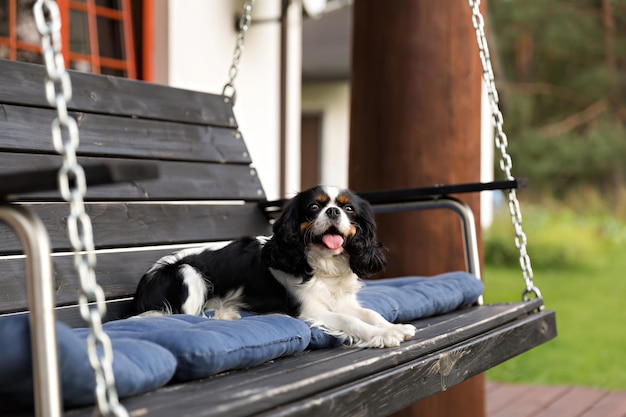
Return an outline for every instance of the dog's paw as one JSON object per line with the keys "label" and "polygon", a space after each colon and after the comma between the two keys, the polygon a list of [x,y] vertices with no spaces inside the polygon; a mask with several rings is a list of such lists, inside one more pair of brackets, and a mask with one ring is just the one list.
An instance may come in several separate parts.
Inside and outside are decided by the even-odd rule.
{"label": "dog's paw", "polygon": [[381,343],[373,347],[378,347],[382,348],[387,347],[394,347],[399,346],[402,341],[404,340],[402,335],[396,331],[390,331],[386,334],[381,336],[381,341],[375,341]]}
{"label": "dog's paw", "polygon": [[352,343],[352,347],[380,348],[390,347],[394,347],[399,346],[401,342],[405,340],[405,335],[397,329],[389,328],[380,331],[380,332],[367,338],[356,340]]}
{"label": "dog's paw", "polygon": [[414,336],[416,332],[416,327],[410,324],[396,324],[391,328],[395,331],[396,331],[402,335],[403,340],[408,340]]}
{"label": "dog's paw", "polygon": [[241,317],[240,313],[236,310],[231,308],[224,308],[222,309],[215,310],[215,312],[213,318],[219,320],[237,320],[241,318]]}
{"label": "dog's paw", "polygon": [[362,346],[378,348],[391,347],[399,346],[401,342],[409,339],[415,335],[416,329],[413,325],[407,324],[393,324],[383,330],[382,328],[380,333],[359,344]]}

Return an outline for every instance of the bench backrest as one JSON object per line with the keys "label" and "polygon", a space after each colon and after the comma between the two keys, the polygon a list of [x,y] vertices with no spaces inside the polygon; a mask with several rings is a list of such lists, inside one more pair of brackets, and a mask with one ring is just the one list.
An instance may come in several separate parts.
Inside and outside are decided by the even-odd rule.
{"label": "bench backrest", "polygon": [[[257,203],[265,200],[265,195],[234,117],[231,106],[221,96],[189,91],[106,76],[72,73],[73,95],[69,108],[78,121],[80,132],[79,161],[83,164],[100,161],[153,161],[159,165],[160,179],[89,188],[86,199],[88,212],[92,220],[98,257],[97,276],[110,303],[108,320],[128,314],[129,301],[142,274],[159,257],[191,244],[229,240],[245,235],[266,234],[270,232],[268,219]],[[61,158],[52,149],[49,125],[56,115],[44,99],[44,70],[42,66],[0,60],[0,173],[61,166]],[[56,191],[19,196],[16,202],[29,206],[40,215],[48,229],[54,254],[56,300],[58,317],[74,326],[81,323],[75,307],[78,285],[66,229],[66,218],[70,208]],[[0,224],[0,314],[27,311],[25,283],[24,260],[19,242],[8,227]]]}

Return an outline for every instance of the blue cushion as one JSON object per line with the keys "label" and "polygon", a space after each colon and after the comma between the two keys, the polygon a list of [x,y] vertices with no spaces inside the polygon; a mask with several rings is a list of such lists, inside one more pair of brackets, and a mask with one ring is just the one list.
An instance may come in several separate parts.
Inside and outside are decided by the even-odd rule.
{"label": "blue cushion", "polygon": [[[0,395],[0,411],[28,407],[32,407],[33,401],[32,365],[31,358],[29,324],[26,316],[0,318]],[[131,396],[152,390],[165,384],[171,379],[176,367],[176,360],[170,352],[156,344],[145,341],[112,338],[114,357],[113,369],[116,379],[116,386],[120,397]],[[74,331],[65,325],[58,322],[56,329],[63,399],[66,406],[75,406],[93,404],[95,383],[86,352],[86,332],[82,334]]]}
{"label": "blue cushion", "polygon": [[[129,338],[145,340],[158,344],[168,350],[176,357],[177,365],[175,376],[176,380],[189,380],[205,377],[224,371],[255,366],[276,358],[297,353],[306,349],[310,341],[310,330],[306,323],[285,315],[250,315],[234,321],[226,321],[186,315],[174,315],[165,317],[135,318],[110,322],[104,325],[106,332],[113,338]],[[86,329],[77,329],[76,332],[86,332]]]}
{"label": "blue cushion", "polygon": [[[404,322],[449,312],[461,307],[473,304],[483,292],[484,286],[475,276],[465,272],[450,272],[430,278],[416,277],[407,277],[365,281],[365,285],[357,296],[363,307],[370,308],[379,313],[390,322]],[[321,330],[313,327],[312,330],[310,349],[317,349],[336,346],[342,344],[341,340],[327,334]]]}
{"label": "blue cushion", "polygon": [[[245,315],[241,320],[231,321],[214,320],[196,316],[175,315],[164,317],[133,318],[105,323],[104,328],[111,339],[114,351],[114,372],[120,398],[156,389],[173,379],[184,381],[208,376],[224,371],[256,366],[269,360],[299,352],[307,348],[316,349],[340,345],[341,341],[302,321],[283,315]],[[362,305],[378,312],[391,322],[404,322],[446,312],[474,303],[483,291],[483,284],[472,275],[461,271],[428,278],[409,277],[369,281],[358,295]],[[19,408],[32,407],[32,385],[29,328],[27,318],[23,316],[0,318],[0,412]],[[60,364],[65,407],[93,404],[93,375],[86,354],[87,329],[71,329],[61,323],[57,325]]]}

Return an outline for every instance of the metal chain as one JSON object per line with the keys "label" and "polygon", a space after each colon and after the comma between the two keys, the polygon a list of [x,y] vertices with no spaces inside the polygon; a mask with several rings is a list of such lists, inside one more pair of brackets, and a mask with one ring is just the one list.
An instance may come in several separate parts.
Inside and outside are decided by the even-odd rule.
{"label": "metal chain", "polygon": [[244,13],[240,16],[236,41],[236,46],[234,51],[232,63],[229,69],[229,80],[224,86],[222,94],[225,98],[226,102],[231,102],[233,106],[235,105],[237,94],[234,83],[239,71],[239,63],[244,49],[245,37],[251,23],[251,15],[252,9],[256,0],[245,0],[243,5]]}
{"label": "metal chain", "polygon": [[[492,112],[492,121],[495,132],[495,144],[500,152],[500,158],[499,165],[507,180],[513,180],[512,169],[512,160],[507,150],[508,140],[503,128],[503,116],[499,106],[499,98],[495,84],[495,80],[487,41],[484,29],[484,19],[480,9],[480,0],[468,0],[472,13],[472,21],[476,36],[483,73],[483,79],[485,83]],[[522,298],[525,302],[533,296],[537,298],[541,297],[541,291],[533,284],[533,273],[530,258],[527,252],[527,239],[522,227],[522,216],[520,206],[515,189],[510,189],[508,193],[508,203],[511,220],[515,230],[515,245],[519,252],[519,261],[525,285]]]}
{"label": "metal chain", "polygon": [[77,160],[76,153],[79,143],[79,134],[76,120],[68,113],[67,104],[71,99],[72,93],[71,81],[61,51],[61,20],[58,6],[54,0],[37,0],[33,7],[33,11],[37,27],[41,37],[42,52],[46,68],[45,89],[47,102],[57,110],[58,115],[51,124],[51,135],[54,148],[64,159],[58,174],[59,190],[64,200],[70,203],[70,213],[67,220],[69,240],[74,251],[74,264],[80,279],[79,301],[80,313],[89,326],[89,335],[87,339],[87,350],[89,360],[94,372],[96,384],[95,393],[99,413],[103,416],[128,416],[126,409],[119,403],[112,366],[113,356],[111,341],[102,328],[102,318],[106,313],[106,305],[103,289],[97,284],[94,270],[96,262],[91,221],[85,210],[84,199],[87,187],[84,172]]}

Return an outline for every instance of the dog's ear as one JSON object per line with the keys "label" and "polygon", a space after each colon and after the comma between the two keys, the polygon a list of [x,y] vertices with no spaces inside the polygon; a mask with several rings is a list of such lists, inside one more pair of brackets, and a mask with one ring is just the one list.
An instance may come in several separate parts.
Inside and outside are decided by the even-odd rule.
{"label": "dog's ear", "polygon": [[346,246],[346,250],[350,257],[350,266],[353,272],[360,277],[366,277],[384,271],[387,264],[386,253],[386,249],[383,244],[377,241],[376,232],[376,226],[373,213],[370,204],[363,200],[357,202],[357,232],[348,242]]}
{"label": "dog's ear", "polygon": [[305,251],[305,247],[299,224],[299,202],[296,197],[287,202],[282,211],[281,215],[276,221],[273,226],[273,236],[264,246],[262,250],[262,260],[266,267],[273,268],[297,276],[305,278],[310,277],[312,273],[311,269],[306,259]]}

